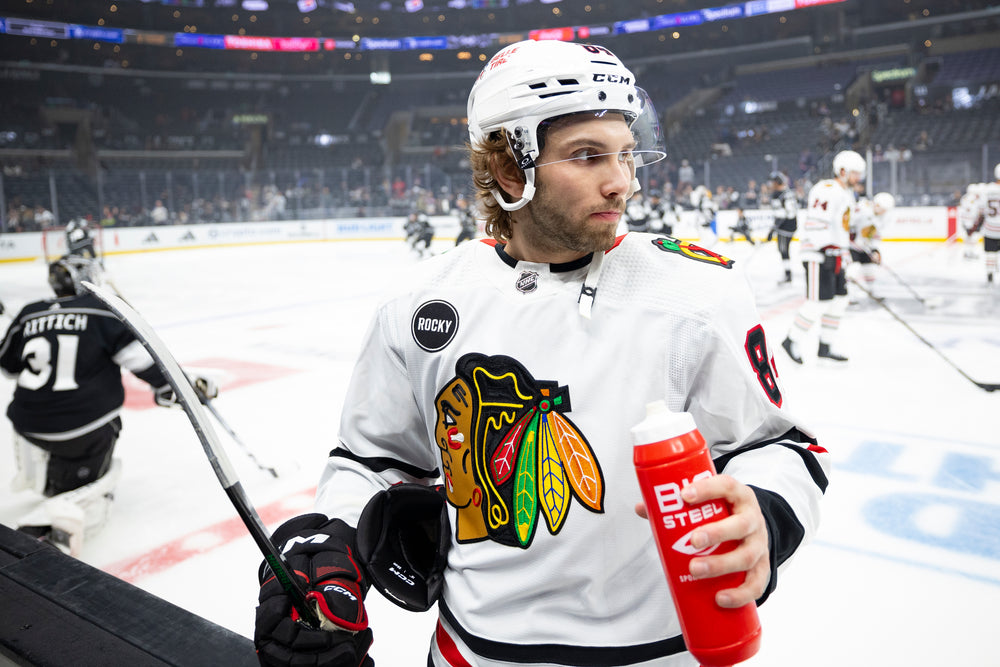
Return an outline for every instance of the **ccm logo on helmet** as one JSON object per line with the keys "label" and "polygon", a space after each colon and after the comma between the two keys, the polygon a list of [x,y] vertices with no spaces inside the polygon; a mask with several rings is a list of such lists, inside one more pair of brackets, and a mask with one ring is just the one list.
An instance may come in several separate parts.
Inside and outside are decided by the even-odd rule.
{"label": "ccm logo on helmet", "polygon": [[620,83],[628,85],[631,84],[631,78],[615,74],[595,73],[593,76],[593,81],[598,82]]}

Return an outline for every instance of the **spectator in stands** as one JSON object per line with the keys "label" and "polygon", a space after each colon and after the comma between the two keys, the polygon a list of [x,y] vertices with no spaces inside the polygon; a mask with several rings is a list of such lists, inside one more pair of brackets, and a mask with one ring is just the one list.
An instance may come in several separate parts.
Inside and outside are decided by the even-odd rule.
{"label": "spectator in stands", "polygon": [[926,130],[922,130],[913,148],[918,151],[926,151],[933,145],[933,141]]}
{"label": "spectator in stands", "polygon": [[683,159],[678,170],[678,182],[677,187],[678,191],[687,190],[693,187],[695,175],[693,167],[690,164],[688,159]]}
{"label": "spectator in stands", "polygon": [[150,219],[153,225],[164,225],[169,224],[169,219],[170,215],[168,210],[164,205],[162,200],[157,199],[153,208],[150,212]]}
{"label": "spectator in stands", "polygon": [[753,179],[749,179],[745,190],[741,195],[740,207],[744,209],[755,209],[758,205],[758,190],[756,181]]}
{"label": "spectator in stands", "polygon": [[115,226],[117,223],[117,216],[116,218],[117,206],[113,211],[111,206],[103,206],[102,216],[100,222],[100,226],[104,227]]}
{"label": "spectator in stands", "polygon": [[55,215],[41,204],[37,204],[35,208],[34,220],[40,229],[44,230],[55,225]]}

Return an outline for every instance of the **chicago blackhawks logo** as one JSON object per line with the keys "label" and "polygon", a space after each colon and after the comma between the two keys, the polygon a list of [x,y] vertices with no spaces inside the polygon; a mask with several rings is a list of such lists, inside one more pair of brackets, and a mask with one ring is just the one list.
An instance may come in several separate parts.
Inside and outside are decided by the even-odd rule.
{"label": "chicago blackhawks logo", "polygon": [[505,545],[527,548],[533,540],[541,517],[551,535],[557,534],[563,526],[574,498],[592,512],[603,513],[604,481],[602,471],[587,440],[565,414],[571,411],[569,389],[552,381],[537,381],[514,359],[504,356],[489,356],[475,353],[463,356],[456,364],[456,376],[437,394],[435,439],[439,447],[449,503],[458,509],[455,537],[461,543],[490,539]]}
{"label": "chicago blackhawks logo", "polygon": [[724,267],[729,270],[734,263],[734,261],[710,250],[701,247],[672,237],[662,237],[652,240],[653,244],[663,251],[680,254],[688,258]]}

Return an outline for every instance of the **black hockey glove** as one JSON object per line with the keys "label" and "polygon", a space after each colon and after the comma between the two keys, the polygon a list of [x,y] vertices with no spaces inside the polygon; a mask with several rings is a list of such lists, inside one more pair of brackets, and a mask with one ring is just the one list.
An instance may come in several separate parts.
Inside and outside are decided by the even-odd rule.
{"label": "black hockey glove", "polygon": [[356,559],[355,530],[339,519],[330,520],[320,514],[308,514],[291,519],[276,530],[272,538],[282,552],[294,574],[304,580],[307,600],[313,606],[322,623],[322,629],[314,629],[298,621],[299,614],[266,562],[262,563],[259,574],[261,587],[256,615],[254,642],[260,664],[265,667],[374,667],[374,661],[366,655],[373,639],[363,601],[369,586]]}
{"label": "black hockey glove", "polygon": [[445,493],[441,485],[432,487],[411,483],[401,483],[380,492],[371,498],[360,517],[357,530],[358,554],[372,583],[385,597],[399,606],[410,611],[427,611],[440,597],[451,539],[451,533]]}

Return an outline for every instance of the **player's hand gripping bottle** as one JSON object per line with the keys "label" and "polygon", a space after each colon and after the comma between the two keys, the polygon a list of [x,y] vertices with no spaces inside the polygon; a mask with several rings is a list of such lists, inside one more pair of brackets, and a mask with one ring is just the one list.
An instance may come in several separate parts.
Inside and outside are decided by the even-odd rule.
{"label": "player's hand gripping bottle", "polygon": [[736,542],[726,542],[716,547],[698,551],[691,544],[691,534],[702,525],[722,519],[732,514],[728,503],[718,498],[694,505],[687,504],[681,497],[681,490],[690,483],[716,473],[707,445],[689,413],[672,413],[662,400],[647,404],[647,418],[632,429],[635,468],[642,494],[688,650],[706,667],[724,667],[747,660],[759,650],[761,629],[755,603],[750,603],[734,610],[716,605],[715,595],[719,590],[738,587],[745,579],[744,572],[698,580],[691,578],[689,562],[693,557],[725,553],[735,548]]}

